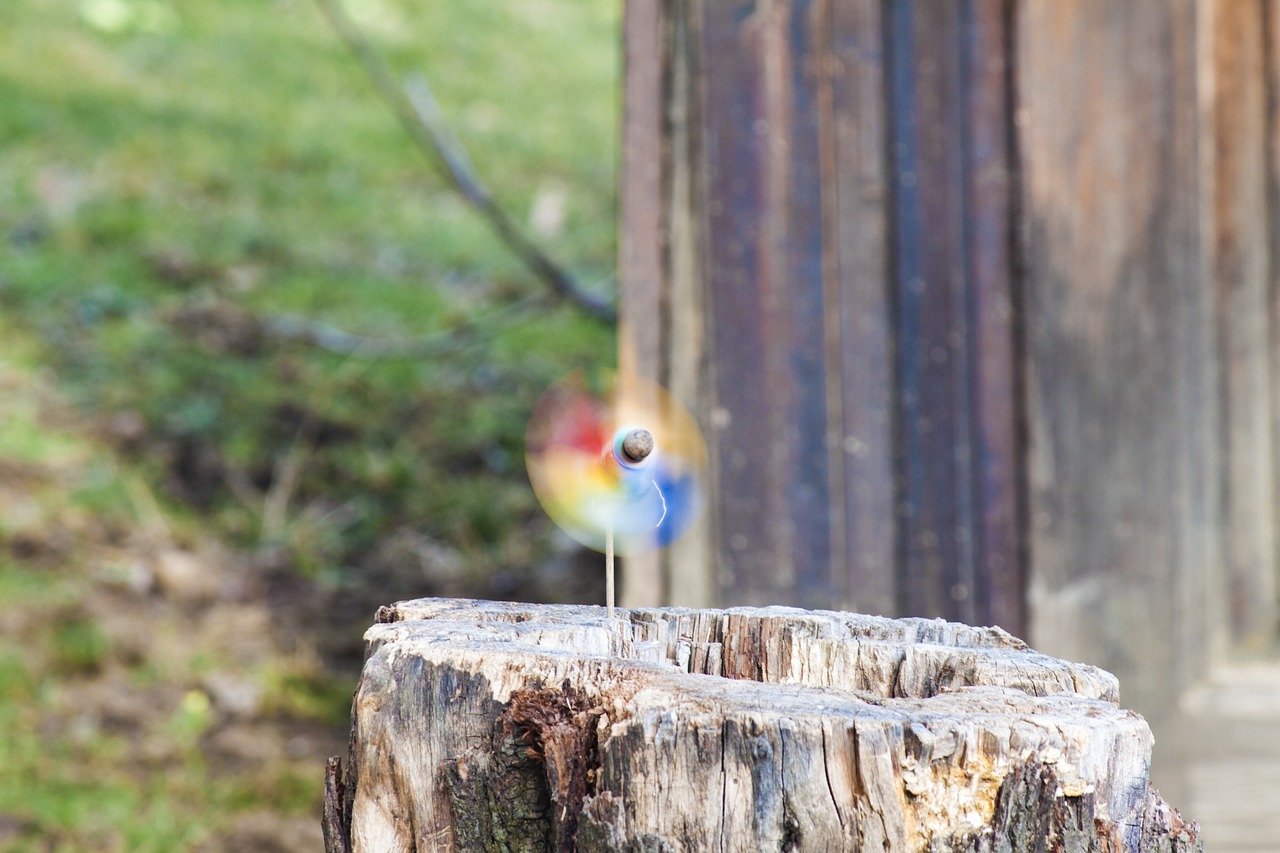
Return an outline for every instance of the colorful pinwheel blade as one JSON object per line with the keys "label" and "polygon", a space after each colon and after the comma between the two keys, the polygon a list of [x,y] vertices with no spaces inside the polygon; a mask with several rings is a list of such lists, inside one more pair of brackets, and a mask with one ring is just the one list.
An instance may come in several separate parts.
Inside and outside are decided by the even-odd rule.
{"label": "colorful pinwheel blade", "polygon": [[[693,416],[662,388],[637,376],[615,374],[607,377],[598,391],[589,387],[583,374],[574,374],[549,389],[536,406],[527,431],[526,462],[532,487],[549,516],[576,541],[602,552],[611,531],[616,554],[636,554],[668,546],[679,538],[699,515],[704,503],[703,485],[707,464],[705,445]],[[651,455],[640,461],[631,460],[622,450],[623,438],[636,427],[650,431],[655,442]]]}

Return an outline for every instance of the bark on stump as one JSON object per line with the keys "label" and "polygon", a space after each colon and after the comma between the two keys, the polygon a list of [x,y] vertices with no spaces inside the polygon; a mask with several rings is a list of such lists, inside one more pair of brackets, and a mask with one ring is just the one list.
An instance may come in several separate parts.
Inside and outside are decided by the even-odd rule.
{"label": "bark on stump", "polygon": [[328,853],[586,850],[663,851],[1135,851],[1201,851],[1196,824],[1184,821],[1147,784],[1152,738],[1144,719],[1117,706],[1118,680],[1100,669],[1041,656],[1001,629],[785,608],[620,610],[611,622],[602,608],[423,599],[384,607],[366,636],[369,653],[355,700],[349,760],[329,762],[324,823]]}

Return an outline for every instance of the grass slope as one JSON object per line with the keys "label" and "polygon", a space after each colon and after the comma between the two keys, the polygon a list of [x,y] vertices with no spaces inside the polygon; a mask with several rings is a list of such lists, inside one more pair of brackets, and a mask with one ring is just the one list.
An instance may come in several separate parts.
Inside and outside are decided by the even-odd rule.
{"label": "grass slope", "polygon": [[[345,506],[342,543],[291,543],[304,563],[332,570],[398,526],[427,524],[479,562],[512,564],[530,556],[499,553],[514,528],[536,516],[520,475],[522,419],[537,391],[569,366],[610,359],[612,331],[555,306],[446,357],[392,362],[347,359],[263,338],[256,319],[283,313],[324,321],[354,333],[395,340],[449,329],[539,289],[409,144],[309,3],[250,0],[162,5],[110,0],[107,8],[164,10],[157,19],[87,13],[105,3],[16,0],[0,10],[0,233],[5,233],[0,305],[38,330],[74,398],[144,435],[145,463],[170,494],[215,515],[243,543],[263,534],[259,503],[291,450],[308,457],[299,481],[289,489],[291,519],[312,503],[316,518]],[[588,280],[607,279],[613,258],[616,41],[613,3],[434,4],[431,10],[362,0],[352,7],[399,69],[424,68],[477,164],[507,209],[522,215],[540,197],[564,197],[563,218],[548,246]],[[461,474],[467,485],[442,491],[438,484]]]}

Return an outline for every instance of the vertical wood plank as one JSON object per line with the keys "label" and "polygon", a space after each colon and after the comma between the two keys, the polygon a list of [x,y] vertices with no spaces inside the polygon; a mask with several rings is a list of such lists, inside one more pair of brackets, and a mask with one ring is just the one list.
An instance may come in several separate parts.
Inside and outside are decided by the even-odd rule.
{"label": "vertical wood plank", "polygon": [[881,0],[851,0],[834,3],[831,15],[832,113],[830,121],[835,164],[833,220],[835,264],[834,299],[841,332],[830,368],[841,377],[839,392],[830,402],[838,407],[842,422],[833,464],[844,484],[844,556],[849,605],[865,613],[897,613],[896,528],[893,418],[895,373],[888,248],[889,204],[884,27]]}
{"label": "vertical wood plank", "polygon": [[829,595],[849,606],[851,581],[844,452],[841,448],[844,434],[844,380],[841,354],[844,336],[839,273],[838,199],[839,163],[837,155],[835,83],[839,75],[835,50],[835,18],[832,0],[816,0],[812,19],[816,51],[810,62],[816,70],[817,83],[816,94],[820,193],[818,206],[821,223],[820,273],[822,284],[822,332],[824,392],[826,423],[825,445],[828,492],[829,550],[826,583]]}
{"label": "vertical wood plank", "polygon": [[963,36],[966,91],[966,205],[964,214],[969,284],[968,324],[971,338],[973,464],[975,560],[975,617],[984,624],[997,624],[1018,635],[1025,632],[1023,506],[1022,444],[1018,424],[1018,407],[1021,400],[1020,353],[1015,324],[1017,306],[1011,241],[1012,233],[1012,78],[1010,65],[1012,0],[973,0],[965,5],[967,31]]}
{"label": "vertical wood plank", "polygon": [[[1174,654],[1154,657],[1149,665],[1161,675],[1129,690],[1167,748],[1153,758],[1153,783],[1185,802],[1185,763],[1194,734],[1186,728],[1178,700],[1187,686],[1205,675],[1222,631],[1221,605],[1223,584],[1222,459],[1218,349],[1212,289],[1213,252],[1206,250],[1206,235],[1212,222],[1211,205],[1205,204],[1211,181],[1212,146],[1204,143],[1202,102],[1207,87],[1212,85],[1209,30],[1212,8],[1193,0],[1181,0],[1173,6],[1169,59],[1172,69],[1172,126],[1195,143],[1193,152],[1180,149],[1180,156],[1194,159],[1191,165],[1175,164],[1182,178],[1177,197],[1200,212],[1198,218],[1175,216],[1167,249],[1172,270],[1167,301],[1176,333],[1174,370],[1177,381],[1174,474],[1179,487],[1169,498],[1176,525],[1171,537],[1176,562],[1165,571],[1171,579]],[[1153,641],[1147,633],[1135,629],[1133,645],[1140,651]]]}
{"label": "vertical wood plank", "polygon": [[764,189],[760,182],[765,140],[761,103],[763,84],[759,61],[761,27],[754,2],[709,2],[701,3],[702,30],[698,54],[718,59],[702,66],[698,85],[705,92],[699,130],[704,140],[702,169],[708,200],[705,216],[706,293],[714,309],[708,313],[708,337],[710,416],[708,442],[716,477],[713,527],[719,547],[719,585],[733,599],[762,600],[785,589],[790,583],[790,565],[780,559],[785,550],[778,538],[785,508],[776,481],[781,451],[776,424],[760,406],[765,399],[779,406],[785,401],[773,399],[776,354],[770,353],[764,316],[776,312],[756,247],[769,239],[760,215]]}
{"label": "vertical wood plank", "polygon": [[[722,600],[737,603],[775,601],[943,616],[1021,628],[1019,484],[1011,278],[1007,0],[937,4],[913,0],[669,0],[663,50],[660,213],[636,220],[639,234],[656,243],[662,286],[637,303],[661,319],[635,347],[665,381],[699,394],[713,462],[710,546]],[[678,563],[696,564],[704,544],[696,542],[665,565],[666,593],[691,604]],[[639,14],[637,27],[661,27]]]}
{"label": "vertical wood plank", "polygon": [[[1270,248],[1268,260],[1268,315],[1271,325],[1269,347],[1270,371],[1273,381],[1280,381],[1280,10],[1272,3],[1263,3],[1263,23],[1267,123],[1265,129],[1267,165],[1267,203],[1268,221],[1267,244]],[[1280,390],[1273,387],[1271,397],[1271,435],[1273,448],[1280,448]],[[1272,509],[1272,527],[1280,532],[1280,463],[1273,466],[1272,493],[1275,500]],[[1272,598],[1275,607],[1280,610],[1280,533],[1273,563],[1272,582],[1276,586]]]}
{"label": "vertical wood plank", "polygon": [[1199,245],[1196,127],[1196,10],[1193,0],[1110,3],[1099,0],[1024,0],[1015,28],[1022,223],[1020,235],[1025,274],[1032,575],[1030,579],[1031,640],[1050,653],[1100,663],[1118,674],[1131,701],[1160,728],[1176,704],[1182,644],[1198,615],[1185,611],[1184,586],[1210,569],[1216,531],[1214,406],[1208,398],[1215,371],[1212,305],[1204,292]]}
{"label": "vertical wood plank", "polygon": [[625,5],[623,35],[622,179],[620,189],[619,280],[620,369],[641,372],[653,381],[661,381],[664,345],[661,321],[665,268],[663,254],[666,245],[664,207],[664,91],[665,67],[668,59],[663,50],[664,4],[653,2],[630,2]]}
{"label": "vertical wood plank", "polygon": [[1276,640],[1277,619],[1275,578],[1274,461],[1271,415],[1272,375],[1268,352],[1271,339],[1267,187],[1264,21],[1262,0],[1212,0],[1208,18],[1212,88],[1206,99],[1205,132],[1212,153],[1206,209],[1212,217],[1206,247],[1212,258],[1212,282],[1218,317],[1219,359],[1223,369],[1220,407],[1224,447],[1223,496],[1227,618],[1232,645],[1237,652],[1267,652]]}
{"label": "vertical wood plank", "polygon": [[788,294],[788,382],[793,388],[787,443],[791,454],[787,473],[789,509],[796,531],[790,556],[795,566],[795,601],[802,607],[816,607],[832,605],[832,524],[844,522],[831,516],[827,401],[826,292],[823,263],[825,235],[822,169],[822,64],[829,46],[821,2],[810,0],[775,0],[777,49],[769,52],[780,63],[778,105],[769,115],[770,147],[779,161],[774,171],[780,196],[776,203],[785,210],[780,247],[786,261],[778,286]]}
{"label": "vertical wood plank", "polygon": [[960,40],[962,22],[960,5],[894,0],[889,5],[890,97],[895,225],[892,244],[896,302],[901,551],[901,606],[903,612],[973,621],[975,579],[971,474],[969,373],[965,361],[971,357],[964,309],[966,284],[962,218],[964,209],[963,124],[963,64]]}
{"label": "vertical wood plank", "polygon": [[[694,165],[700,161],[698,126],[704,111],[696,84],[704,59],[692,47],[700,42],[701,20],[691,0],[669,0],[664,40],[670,76],[664,88],[667,143],[663,155],[668,214],[666,259],[669,296],[663,321],[668,330],[666,384],[677,398],[692,406],[701,425],[708,424],[706,401],[706,315],[701,262],[702,242],[700,223],[704,202]],[[704,514],[681,539],[660,556],[668,603],[702,608],[716,602],[716,562],[712,559],[710,518]]]}
{"label": "vertical wood plank", "polygon": [[[664,256],[666,244],[663,188],[665,184],[664,140],[664,82],[667,59],[663,48],[664,6],[658,2],[626,2],[623,30],[623,85],[622,174],[620,190],[619,277],[619,370],[637,372],[664,385],[667,343],[664,334],[663,309],[669,284]],[[620,601],[626,606],[654,606],[667,602],[661,555],[647,554],[623,560]]]}
{"label": "vertical wood plank", "polygon": [[740,603],[787,600],[802,604],[831,601],[828,581],[831,535],[827,507],[825,378],[823,359],[819,140],[817,112],[818,68],[812,61],[814,4],[805,0],[766,0],[757,4],[709,0],[702,4],[700,56],[716,58],[701,65],[703,164],[707,201],[705,233],[707,320],[711,394],[711,448],[719,479],[716,528],[723,555],[726,593]]}

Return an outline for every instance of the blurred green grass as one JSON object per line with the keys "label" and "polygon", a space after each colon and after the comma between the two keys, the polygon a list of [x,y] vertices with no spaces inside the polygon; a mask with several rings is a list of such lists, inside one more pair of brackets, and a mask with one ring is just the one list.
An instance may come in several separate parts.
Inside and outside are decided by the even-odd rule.
{"label": "blurred green grass", "polygon": [[[303,564],[340,566],[399,524],[423,525],[491,564],[512,532],[537,518],[520,472],[523,418],[535,393],[570,366],[612,359],[612,331],[556,304],[449,356],[396,362],[353,359],[257,337],[256,317],[299,314],[362,335],[398,340],[448,330],[486,311],[541,290],[416,152],[309,2],[193,2],[170,6],[111,0],[110,28],[92,25],[101,2],[15,0],[3,7],[0,59],[0,232],[6,235],[0,275],[0,306],[36,330],[74,399],[109,419],[122,414],[142,420],[137,461],[176,498],[199,507],[245,545],[264,532],[244,494],[269,491],[285,453],[304,444],[308,464],[289,502],[293,516],[314,500],[354,511],[341,542],[298,556]],[[564,221],[546,247],[589,282],[608,280],[613,265],[618,11],[614,2],[415,4],[357,0],[351,10],[399,71],[422,70],[501,204],[520,220],[546,187],[564,188]],[[163,8],[156,26],[127,11]],[[438,487],[460,473],[468,478],[461,490]],[[226,479],[253,486],[237,500]],[[184,324],[173,320],[194,305],[204,308]]]}
{"label": "blurred green grass", "polygon": [[[136,483],[158,496],[167,523],[254,553],[282,554],[287,570],[339,589],[359,586],[382,542],[409,530],[457,555],[451,589],[481,595],[572,597],[576,590],[536,583],[528,568],[554,554],[550,530],[525,482],[522,458],[525,417],[542,388],[571,368],[613,361],[614,331],[552,300],[512,321],[485,322],[454,351],[430,358],[391,360],[339,355],[264,334],[263,318],[295,315],[377,339],[408,339],[447,332],[542,291],[414,149],[311,3],[303,0],[7,0],[0,9],[0,356],[51,385],[89,421],[111,454],[46,424],[35,396],[2,389],[0,466],[51,466],[75,474],[33,487],[30,498],[49,518],[73,517],[113,542],[140,523]],[[192,850],[233,815],[256,809],[310,816],[321,779],[290,764],[240,777],[212,773],[200,748],[213,719],[194,675],[228,662],[131,661],[94,619],[101,578],[76,575],[81,545],[60,554],[59,572],[17,553],[24,522],[4,515],[0,533],[0,613],[54,614],[34,629],[29,618],[0,626],[0,842],[4,850]],[[594,287],[608,288],[614,265],[619,3],[587,0],[415,4],[404,0],[350,0],[349,9],[398,72],[425,72],[450,124],[505,210],[521,221],[540,197],[563,195],[563,221],[538,236],[547,250]],[[167,696],[160,731],[173,757],[148,770],[126,756],[135,746],[108,731],[50,728],[70,689],[103,669],[127,671],[137,692]],[[345,718],[351,683],[313,664],[284,660],[253,671],[266,713],[328,725]],[[432,578],[403,591],[381,573],[375,595],[430,594]],[[5,835],[10,815],[26,829]]]}

